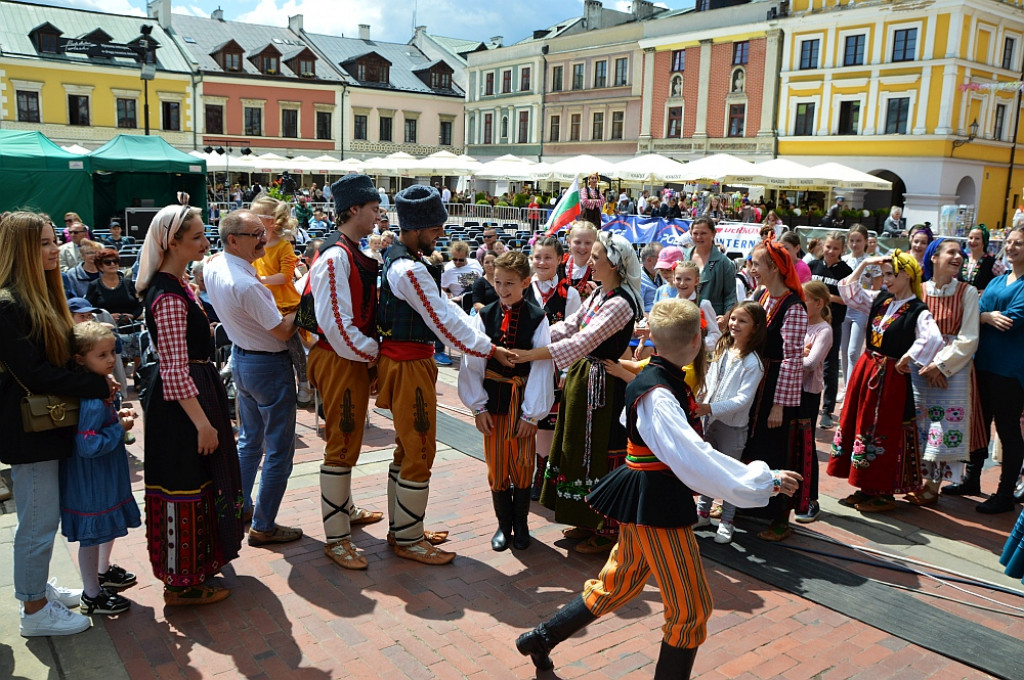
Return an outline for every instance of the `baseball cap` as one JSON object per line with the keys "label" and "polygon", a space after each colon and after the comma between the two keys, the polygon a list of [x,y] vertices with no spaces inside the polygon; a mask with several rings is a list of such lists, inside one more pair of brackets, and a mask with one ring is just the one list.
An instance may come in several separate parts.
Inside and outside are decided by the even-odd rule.
{"label": "baseball cap", "polygon": [[91,303],[86,299],[81,297],[73,297],[68,300],[68,307],[72,313],[95,313],[101,311],[97,308],[93,307]]}

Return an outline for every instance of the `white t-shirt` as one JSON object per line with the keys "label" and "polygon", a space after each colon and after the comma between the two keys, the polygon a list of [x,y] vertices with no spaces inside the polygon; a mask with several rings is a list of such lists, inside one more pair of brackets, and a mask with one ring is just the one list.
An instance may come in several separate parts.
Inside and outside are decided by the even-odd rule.
{"label": "white t-shirt", "polygon": [[478,260],[468,258],[466,263],[461,266],[456,267],[454,262],[448,262],[445,266],[441,279],[441,288],[454,297],[460,296],[471,290],[475,281],[483,274],[483,269]]}
{"label": "white t-shirt", "polygon": [[268,332],[279,325],[283,318],[278,310],[271,290],[261,283],[254,267],[243,259],[226,252],[222,256],[212,259],[204,269],[204,277],[209,297],[227,331],[228,337],[237,347],[251,351],[280,352],[286,349],[285,343]]}

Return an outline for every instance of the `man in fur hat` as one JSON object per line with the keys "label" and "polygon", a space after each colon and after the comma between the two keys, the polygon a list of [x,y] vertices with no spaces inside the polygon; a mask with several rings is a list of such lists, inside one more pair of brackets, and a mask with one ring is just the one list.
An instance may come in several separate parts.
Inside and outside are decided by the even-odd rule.
{"label": "man in fur hat", "polygon": [[377,321],[381,342],[378,368],[379,392],[376,403],[379,407],[391,409],[396,433],[396,446],[388,480],[389,543],[393,541],[397,556],[431,565],[451,563],[456,554],[435,547],[446,539],[447,531],[424,532],[423,524],[429,493],[429,481],[436,448],[436,384],[438,369],[433,359],[434,341],[438,339],[468,355],[496,359],[504,365],[511,366],[509,350],[494,345],[486,334],[471,327],[464,311],[440,293],[440,269],[425,260],[433,251],[436,240],[442,236],[448,216],[437,189],[415,184],[394,196],[401,234],[388,251],[382,276]]}

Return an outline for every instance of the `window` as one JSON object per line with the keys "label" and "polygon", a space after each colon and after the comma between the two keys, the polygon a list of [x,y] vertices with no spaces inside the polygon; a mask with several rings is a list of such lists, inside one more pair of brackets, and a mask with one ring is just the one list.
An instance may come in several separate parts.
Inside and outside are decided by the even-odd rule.
{"label": "window", "polygon": [[572,89],[575,90],[583,89],[584,85],[584,64],[575,64],[573,67],[573,74]]}
{"label": "window", "polygon": [[560,138],[560,115],[552,115],[550,119],[549,134],[549,142],[558,142]]}
{"label": "window", "polygon": [[417,119],[404,119],[404,139],[405,143],[410,143],[414,144],[417,143]]}
{"label": "window", "polygon": [[909,115],[909,110],[910,98],[889,98],[887,105],[887,110],[885,130],[885,134],[906,134]]}
{"label": "window", "polygon": [[603,140],[604,136],[603,126],[604,124],[604,112],[596,112],[593,114],[592,127],[592,139],[598,141]]}
{"label": "window", "polygon": [[166,101],[161,103],[163,131],[180,131],[180,110],[181,106],[180,102]]}
{"label": "window", "polygon": [[494,95],[494,73],[487,73],[485,76],[485,88],[484,95]]}
{"label": "window", "polygon": [[732,65],[744,65],[748,63],[749,57],[749,41],[742,41],[733,44],[733,50]]}
{"label": "window", "polygon": [[623,139],[624,127],[624,112],[620,111],[618,112],[613,112],[612,116],[611,139],[615,140],[619,140]]}
{"label": "window", "polygon": [[117,98],[116,103],[117,128],[137,128],[137,100],[129,98]]}
{"label": "window", "polygon": [[603,88],[607,86],[607,61],[599,61],[595,63],[594,88]]}
{"label": "window", "polygon": [[281,136],[287,138],[298,138],[298,123],[299,111],[295,109],[282,109],[281,114]]}
{"label": "window", "polygon": [[90,104],[89,97],[84,95],[68,95],[69,121],[69,125],[77,125],[88,126],[90,123]]}
{"label": "window", "polygon": [[358,114],[354,116],[354,129],[353,134],[355,140],[368,140],[368,116]]}
{"label": "window", "polygon": [[552,70],[552,92],[562,91],[563,87],[563,76],[564,66],[555,66]]}
{"label": "window", "polygon": [[28,122],[37,123],[41,122],[39,102],[39,93],[28,91],[17,91],[17,120],[20,122]]}
{"label": "window", "polygon": [[507,70],[502,73],[502,93],[510,93],[512,89],[512,74],[511,70]]}
{"label": "window", "polygon": [[858,35],[853,35],[845,37],[845,46],[843,62],[843,66],[855,66],[864,64],[864,57],[866,37],[863,33]]}
{"label": "window", "polygon": [[493,118],[492,114],[484,114],[483,141],[484,144],[493,144]]}
{"label": "window", "polygon": [[838,135],[854,135],[858,134],[860,105],[860,101],[842,101],[840,104],[838,131]]}
{"label": "window", "polygon": [[728,137],[740,137],[744,136],[745,105],[741,104],[730,105],[729,116],[729,122]]}
{"label": "window", "polygon": [[241,71],[241,66],[242,54],[238,52],[222,52],[223,69],[227,71]]}
{"label": "window", "polygon": [[244,134],[247,136],[262,136],[262,109],[257,107],[244,107],[244,126],[245,130]]}
{"label": "window", "polygon": [[570,141],[580,141],[581,135],[581,114],[571,114],[570,123]]}
{"label": "window", "polygon": [[627,84],[628,70],[628,58],[620,58],[615,60],[615,73],[614,86],[624,86]]}
{"label": "window", "polygon": [[805,40],[801,42],[800,55],[800,70],[814,69],[818,67],[819,41],[817,38],[812,40]]}
{"label": "window", "polygon": [[384,142],[392,142],[392,118],[388,116],[381,116],[379,120],[379,141]]}
{"label": "window", "polygon": [[302,58],[298,60],[299,76],[310,77],[315,76],[315,60],[308,58]]}
{"label": "window", "polygon": [[682,134],[682,107],[669,107],[668,114],[666,136],[668,138],[681,138]]}
{"label": "window", "polygon": [[451,89],[451,74],[445,71],[434,70],[430,72],[430,79],[431,83],[430,85],[432,89]]}
{"label": "window", "polygon": [[356,64],[356,79],[362,82],[389,83],[389,71],[390,63],[381,59],[371,58],[367,58]]}
{"label": "window", "polygon": [[518,143],[524,144],[529,142],[529,111],[520,111],[518,115]]}
{"label": "window", "polygon": [[909,61],[914,61],[916,54],[916,46],[917,28],[896,30],[894,33],[894,39],[892,57],[892,62]]}
{"label": "window", "polygon": [[269,55],[263,56],[263,74],[278,74],[280,70],[279,60],[279,56]]}
{"label": "window", "polygon": [[995,108],[993,134],[993,138],[997,140],[1002,140],[1007,107],[1005,104],[997,104]]}
{"label": "window", "polygon": [[[318,111],[315,116],[316,120],[316,138],[325,140],[333,138],[332,113],[328,111]],[[365,121],[364,123],[364,139],[365,137]]]}
{"label": "window", "polygon": [[443,146],[452,146],[453,127],[453,123],[450,121],[441,121],[440,123],[439,144]]}
{"label": "window", "polygon": [[1004,49],[1002,59],[1002,69],[1013,69],[1013,56],[1015,44],[1014,38],[1006,37],[1004,41]]}
{"label": "window", "polygon": [[520,91],[529,91],[531,88],[531,69],[528,67],[522,67],[520,74]]}
{"label": "window", "polygon": [[794,131],[794,136],[809,136],[814,134],[814,125],[815,103],[798,103],[796,109],[796,113]]}
{"label": "window", "polygon": [[37,46],[39,51],[52,54],[57,52],[58,40],[58,35],[51,32],[42,32],[42,31],[37,34]]}
{"label": "window", "polygon": [[673,50],[671,58],[671,71],[681,71],[685,70],[685,58],[686,54],[685,50]]}
{"label": "window", "polygon": [[205,125],[204,129],[207,134],[224,134],[224,107],[220,105],[207,104],[205,107]]}

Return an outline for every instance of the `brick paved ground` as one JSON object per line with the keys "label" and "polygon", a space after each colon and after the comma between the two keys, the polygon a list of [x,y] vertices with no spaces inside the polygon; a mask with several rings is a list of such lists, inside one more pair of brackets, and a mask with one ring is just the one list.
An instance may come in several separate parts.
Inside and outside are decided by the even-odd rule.
{"label": "brick paved ground", "polygon": [[[513,638],[553,612],[599,570],[603,559],[574,554],[547,511],[535,504],[531,520],[535,541],[529,551],[494,553],[488,546],[494,526],[484,464],[452,449],[442,448],[435,466],[427,527],[445,527],[453,533],[447,547],[460,555],[450,567],[428,567],[395,558],[385,543],[385,523],[355,531],[355,542],[367,552],[371,567],[365,572],[342,571],[323,556],[318,490],[319,442],[312,427],[313,413],[301,412],[296,467],[278,519],[284,524],[303,527],[304,540],[272,549],[243,547],[242,555],[225,570],[224,583],[233,589],[230,599],[217,605],[192,609],[163,608],[160,586],[151,577],[141,528],[117,543],[114,560],[139,574],[140,585],[125,593],[136,603],[131,612],[116,619],[97,618],[97,629],[78,637],[104,645],[108,635],[129,678],[298,678],[305,680],[344,678],[534,678],[533,665],[515,652]],[[696,658],[695,677],[705,680],[790,679],[983,678],[987,675],[721,565],[704,560],[716,603],[709,639]],[[1016,516],[982,517],[969,500],[944,498],[935,510],[904,507],[888,516],[865,518],[842,508],[833,500],[849,493],[845,483],[823,477],[821,486],[827,517],[808,528],[835,538],[948,565],[1011,587],[1021,585],[1001,575],[995,558]],[[558,678],[650,678],[658,652],[663,611],[656,588],[649,584],[639,599],[559,647],[554,656]],[[361,505],[385,509],[385,476],[393,433],[387,419],[373,412],[353,490]],[[1024,639],[1023,620],[926,597],[929,604],[1013,636]],[[924,578],[835,561],[837,565],[867,576],[960,598],[966,596]],[[120,668],[89,675],[67,661],[52,677],[119,677]],[[444,369],[438,391],[442,404],[457,405],[452,371]],[[737,533],[736,549],[756,552],[758,540],[749,533]],[[793,544],[850,554],[815,539],[796,537]],[[15,639],[0,639],[0,676],[6,647],[22,645]],[[983,487],[993,489],[998,470],[987,471]],[[141,460],[133,479],[141,503]],[[1021,599],[995,594],[995,599],[1021,606]],[[57,653],[73,643],[60,639],[54,641]],[[142,439],[131,450],[141,457]]]}

